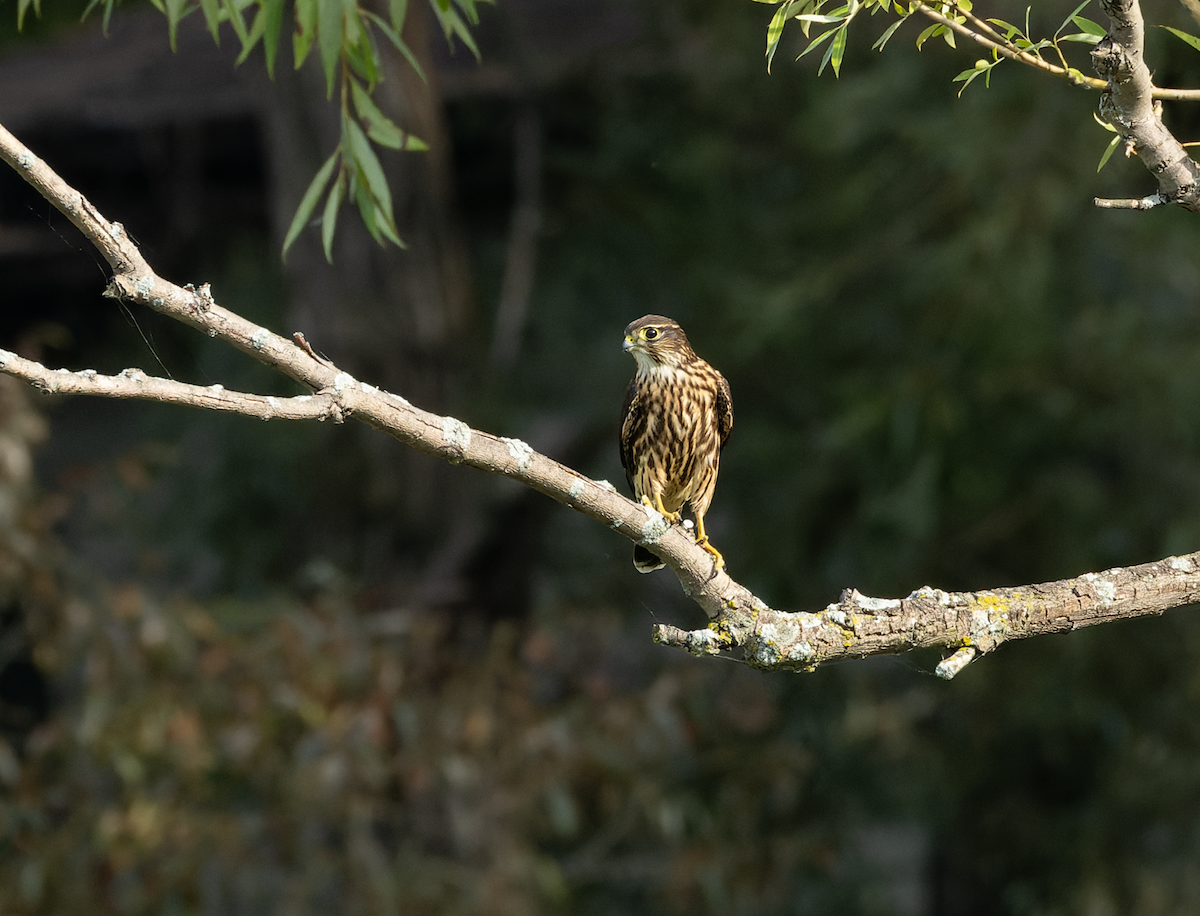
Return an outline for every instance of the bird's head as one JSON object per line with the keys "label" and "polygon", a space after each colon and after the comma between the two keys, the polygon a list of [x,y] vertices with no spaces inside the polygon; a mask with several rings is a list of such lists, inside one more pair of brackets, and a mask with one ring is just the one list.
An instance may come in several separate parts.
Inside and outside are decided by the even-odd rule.
{"label": "bird's head", "polygon": [[647,372],[669,367],[677,368],[696,358],[684,332],[678,323],[671,319],[660,315],[647,315],[629,324],[625,330],[623,349],[633,355],[641,372]]}

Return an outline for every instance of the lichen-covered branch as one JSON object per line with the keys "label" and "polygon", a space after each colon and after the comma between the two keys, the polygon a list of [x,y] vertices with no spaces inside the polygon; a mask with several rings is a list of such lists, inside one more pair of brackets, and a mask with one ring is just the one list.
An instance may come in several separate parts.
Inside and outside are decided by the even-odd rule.
{"label": "lichen-covered branch", "polygon": [[1194,212],[1200,212],[1200,168],[1162,122],[1160,107],[1155,105],[1155,94],[1150,72],[1144,60],[1144,22],[1138,0],[1101,0],[1101,7],[1110,19],[1109,34],[1098,43],[1092,52],[1093,64],[1098,75],[1107,82],[1100,99],[1100,114],[1124,138],[1132,143],[1132,149],[1158,181],[1158,193],[1133,201],[1096,201],[1099,206],[1147,209],[1158,204],[1176,204]]}
{"label": "lichen-covered branch", "polygon": [[831,660],[934,647],[954,650],[937,668],[939,676],[954,677],[968,662],[1010,640],[1071,630],[1114,620],[1153,615],[1200,600],[1200,552],[1132,567],[1112,569],[1055,582],[974,592],[948,593],[927,586],[902,599],[869,598],[850,588],[839,601],[816,613],[776,611],[763,606],[744,605],[726,612],[706,630],[688,631],[661,625],[655,630],[655,640],[700,654],[713,654],[741,646],[746,662],[760,668],[809,670]]}
{"label": "lichen-covered branch", "polygon": [[512,478],[654,550],[676,574],[685,592],[704,610],[710,622],[706,628],[688,632],[671,626],[656,627],[655,640],[699,654],[728,653],[762,669],[810,670],[830,659],[899,652],[922,647],[943,647],[951,652],[937,671],[949,678],[974,658],[1008,640],[1160,612],[1200,600],[1200,554],[1046,584],[954,595],[926,587],[903,599],[874,599],[849,589],[837,603],[815,613],[774,611],[715,564],[684,527],[669,525],[661,515],[620,495],[610,483],[591,479],[539,453],[522,441],[475,430],[457,418],[433,414],[355,378],[318,356],[303,341],[284,338],[219,306],[208,287],[177,286],[155,275],[118,223],[112,223],[0,126],[0,156],[69,217],[104,255],[115,272],[106,294],[156,309],[234,346],[301,383],[314,393],[287,398],[227,391],[220,386],[195,386],[128,370],[116,376],[53,369],[6,351],[0,351],[0,369],[47,392],[145,399],[234,412],[265,419],[358,419],[425,453]]}

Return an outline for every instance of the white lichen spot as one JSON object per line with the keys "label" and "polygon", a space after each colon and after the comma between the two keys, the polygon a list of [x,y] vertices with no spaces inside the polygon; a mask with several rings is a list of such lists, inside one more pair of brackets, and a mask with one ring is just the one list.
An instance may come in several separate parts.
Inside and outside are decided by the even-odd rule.
{"label": "white lichen spot", "polygon": [[506,445],[510,456],[517,464],[519,469],[523,471],[528,469],[531,465],[534,453],[533,449],[523,441],[518,439],[513,438],[501,437],[501,439]]}
{"label": "white lichen spot", "polygon": [[855,594],[853,598],[854,603],[865,610],[879,612],[891,610],[898,610],[901,606],[901,601],[898,599],[886,599],[874,598],[858,594]]}
{"label": "white lichen spot", "polygon": [[938,664],[935,669],[935,674],[940,678],[947,680],[952,679],[968,664],[977,656],[977,650],[971,646],[964,646]]}
{"label": "white lichen spot", "polygon": [[219,384],[215,384],[208,386],[208,390],[209,390],[215,394],[220,394],[225,390],[223,385]]}
{"label": "white lichen spot", "polygon": [[352,387],[356,384],[356,380],[348,373],[344,372],[339,372],[335,377],[333,381],[333,388],[340,392]]}
{"label": "white lichen spot", "polygon": [[814,652],[810,644],[806,641],[798,641],[787,654],[790,660],[806,662],[810,660],[814,657]]}
{"label": "white lichen spot", "polygon": [[361,382],[360,387],[363,392],[370,395],[375,395],[379,393],[379,389],[365,382]]}
{"label": "white lichen spot", "polygon": [[270,337],[270,333],[264,328],[260,328],[251,336],[251,344],[254,349],[261,351],[265,346]]}
{"label": "white lichen spot", "polygon": [[642,506],[647,516],[647,521],[643,524],[640,534],[640,540],[645,545],[652,545],[658,542],[665,533],[670,530],[671,525],[664,516],[651,507]]}
{"label": "white lichen spot", "polygon": [[464,450],[469,446],[471,439],[471,430],[464,422],[452,417],[444,417],[442,423],[442,432],[444,441],[460,450]]}
{"label": "white lichen spot", "polygon": [[138,368],[128,368],[121,371],[120,376],[126,378],[137,381],[145,381],[147,377],[143,371]]}
{"label": "white lichen spot", "polygon": [[848,626],[848,618],[844,611],[837,607],[831,605],[826,611],[825,616],[830,620],[839,626],[844,627]]}
{"label": "white lichen spot", "polygon": [[91,380],[95,379],[98,373],[95,369],[88,369],[80,370],[78,374],[83,378]]}
{"label": "white lichen spot", "polygon": [[407,408],[411,407],[411,403],[401,396],[397,394],[388,392],[388,396],[397,403],[403,407]]}
{"label": "white lichen spot", "polygon": [[974,608],[971,613],[971,622],[970,631],[973,638],[978,638],[989,633],[991,629],[992,623],[989,613],[985,610],[981,608]]}
{"label": "white lichen spot", "polygon": [[779,635],[776,627],[772,624],[764,624],[759,630],[755,638],[750,644],[750,656],[754,662],[765,667],[778,665],[783,656],[778,647]]}
{"label": "white lichen spot", "polygon": [[153,291],[154,285],[154,277],[147,276],[138,278],[133,285],[136,293],[142,296],[147,296]]}
{"label": "white lichen spot", "polygon": [[1117,592],[1116,585],[1110,580],[1099,579],[1095,582],[1094,586],[1098,594],[1106,604],[1115,601]]}
{"label": "white lichen spot", "polygon": [[1178,557],[1171,557],[1167,562],[1171,569],[1178,571],[1190,571],[1192,568],[1192,561]]}
{"label": "white lichen spot", "polygon": [[0,366],[6,365],[15,355],[10,351],[0,349]]}
{"label": "white lichen spot", "polygon": [[21,151],[17,158],[17,163],[23,170],[27,170],[31,169],[35,161],[35,156],[28,150],[26,149]]}
{"label": "white lichen spot", "polygon": [[716,631],[709,629],[691,631],[688,633],[689,643],[688,648],[693,651],[709,654],[717,654],[725,647],[721,635]]}
{"label": "white lichen spot", "polygon": [[114,240],[120,240],[124,234],[124,226],[119,222],[113,222],[109,224],[109,233]]}
{"label": "white lichen spot", "polygon": [[617,492],[617,488],[613,484],[607,480],[599,480],[594,482],[603,489],[613,492]]}
{"label": "white lichen spot", "polygon": [[66,208],[69,213],[77,213],[82,204],[82,196],[78,193],[74,193],[66,203]]}
{"label": "white lichen spot", "polygon": [[278,399],[274,396],[267,396],[265,400],[268,406],[273,410],[278,411],[281,405]]}
{"label": "white lichen spot", "polygon": [[572,484],[568,491],[568,496],[572,499],[578,499],[584,493],[585,486],[582,480],[576,479]]}

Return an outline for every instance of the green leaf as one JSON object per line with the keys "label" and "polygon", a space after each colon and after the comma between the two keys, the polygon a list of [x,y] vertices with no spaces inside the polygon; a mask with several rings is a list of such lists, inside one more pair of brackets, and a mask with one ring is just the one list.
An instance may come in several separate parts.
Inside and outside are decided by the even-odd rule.
{"label": "green leaf", "polygon": [[216,44],[219,45],[219,26],[221,19],[221,11],[220,0],[200,0],[200,8],[203,14],[206,25]]}
{"label": "green leaf", "polygon": [[805,49],[801,53],[797,58],[797,60],[805,56],[825,41],[833,36],[837,29],[830,29],[815,37]]}
{"label": "green leaf", "polygon": [[168,22],[169,43],[173,53],[177,48],[177,27],[185,12],[186,0],[165,0],[165,10]]}
{"label": "green leaf", "polygon": [[248,37],[248,32],[242,14],[242,10],[237,4],[237,0],[223,0],[223,4],[225,8],[229,20],[234,29],[235,33],[244,47]]}
{"label": "green leaf", "polygon": [[389,18],[393,29],[398,35],[402,34],[406,19],[407,14],[408,0],[389,0]]}
{"label": "green leaf", "polygon": [[1200,50],[1200,38],[1168,26],[1159,26],[1165,29],[1190,46],[1197,50]]}
{"label": "green leaf", "polygon": [[1053,34],[1056,39],[1067,26],[1082,10],[1091,0],[1082,0],[1076,8],[1069,14],[1065,17],[1063,21]]}
{"label": "green leaf", "polygon": [[882,51],[897,29],[909,18],[905,16],[890,25],[888,28],[872,46],[872,50],[878,50]]}
{"label": "green leaf", "polygon": [[1015,35],[1022,34],[1020,29],[1016,26],[1003,20],[997,19],[988,19],[987,21],[992,24],[1000,27],[1004,32],[1004,36],[1007,40],[1011,40]]}
{"label": "green leaf", "polygon": [[1071,17],[1071,21],[1084,32],[1095,36],[1100,39],[1107,34],[1105,28],[1092,20],[1076,15]]}
{"label": "green leaf", "polygon": [[327,84],[327,97],[332,98],[337,72],[337,65],[341,57],[344,33],[344,16],[345,8],[343,0],[319,0],[319,24],[317,37]]}
{"label": "green leaf", "polygon": [[818,76],[822,73],[826,63],[832,64],[836,77],[840,76],[840,68],[844,54],[847,38],[848,29],[844,26],[836,30],[832,40],[818,69]]}
{"label": "green leaf", "polygon": [[767,69],[769,74],[773,59],[779,43],[785,23],[791,10],[795,4],[794,0],[789,0],[781,4],[774,14],[768,27],[766,42]]}
{"label": "green leaf", "polygon": [[331,186],[325,205],[322,218],[322,244],[327,261],[332,264],[332,246],[334,238],[339,210],[345,196],[346,176],[342,172]]}
{"label": "green leaf", "polygon": [[274,66],[277,55],[285,8],[285,0],[266,0],[264,11],[265,18],[264,35],[264,47],[267,70],[270,78],[274,79]]}
{"label": "green leaf", "polygon": [[264,35],[266,26],[266,7],[260,6],[246,38],[243,42],[241,50],[235,62],[235,66],[240,66],[250,54]]}
{"label": "green leaf", "polygon": [[41,18],[40,0],[18,0],[18,12],[17,21],[18,31],[23,30],[23,23],[25,14],[32,4],[36,17]]}
{"label": "green leaf", "polygon": [[408,144],[409,136],[377,107],[367,91],[356,80],[350,80],[354,105],[359,117],[367,125],[367,135],[379,145],[396,150],[412,149]]}
{"label": "green leaf", "polygon": [[947,29],[945,26],[939,23],[934,23],[923,30],[916,40],[916,46],[919,51],[927,40],[940,34]]}
{"label": "green leaf", "polygon": [[376,24],[376,25],[396,48],[414,70],[423,82],[427,82],[426,76],[419,62],[413,53],[403,41],[397,31],[380,17],[369,11],[364,11],[367,17]]}
{"label": "green leaf", "polygon": [[340,158],[342,149],[339,145],[318,171],[306,191],[288,229],[282,249],[282,256],[286,258],[286,254],[300,233],[307,224],[316,205],[329,181],[331,175]]}
{"label": "green leaf", "polygon": [[293,36],[293,49],[294,65],[296,69],[300,68],[310,51],[316,35],[316,26],[319,12],[318,5],[318,0],[295,0],[294,18],[296,27]]}
{"label": "green leaf", "polygon": [[1093,45],[1097,44],[1101,38],[1090,33],[1074,33],[1066,35],[1060,36],[1056,40],[1083,43]]}
{"label": "green leaf", "polygon": [[355,201],[365,226],[372,237],[381,246],[385,240],[389,240],[401,248],[406,247],[398,235],[393,224],[389,213],[384,213],[379,205],[366,190],[360,180],[353,183]]}
{"label": "green leaf", "polygon": [[[102,5],[104,8],[102,22],[102,32],[107,37],[109,24],[115,3],[115,0],[90,0],[81,15],[80,22],[85,21],[92,11],[97,7]],[[160,12],[166,12],[162,4],[162,0],[150,0]]]}
{"label": "green leaf", "polygon": [[360,125],[352,119],[345,118],[343,130],[348,140],[348,154],[365,189],[378,204],[381,211],[386,215],[388,222],[392,220],[392,204],[390,190],[380,162]]}
{"label": "green leaf", "polygon": [[1116,135],[1108,145],[1102,155],[1097,168],[1097,174],[1101,171],[1112,155],[1117,146],[1121,143],[1122,139],[1120,135]]}
{"label": "green leaf", "polygon": [[447,40],[453,49],[452,37],[457,36],[479,61],[481,56],[473,36],[457,11],[447,5],[446,9],[441,9],[441,4],[439,0],[438,5],[433,8],[442,25],[443,31]]}
{"label": "green leaf", "polygon": [[343,48],[344,59],[354,73],[367,82],[369,86],[374,87],[380,81],[380,71],[375,51],[368,41],[364,43],[352,44],[347,43]]}

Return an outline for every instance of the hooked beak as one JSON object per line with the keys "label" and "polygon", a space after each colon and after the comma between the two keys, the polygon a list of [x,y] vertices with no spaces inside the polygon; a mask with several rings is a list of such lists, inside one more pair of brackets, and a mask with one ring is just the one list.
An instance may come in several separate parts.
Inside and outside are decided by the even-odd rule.
{"label": "hooked beak", "polygon": [[628,352],[634,349],[637,345],[633,337],[627,335],[624,339],[622,347],[624,352]]}

